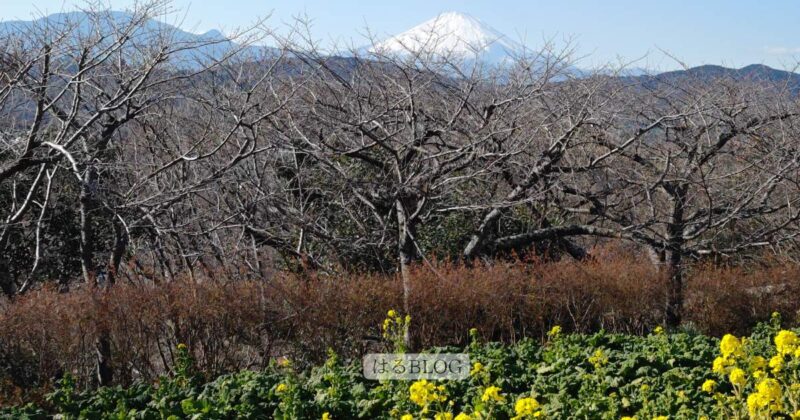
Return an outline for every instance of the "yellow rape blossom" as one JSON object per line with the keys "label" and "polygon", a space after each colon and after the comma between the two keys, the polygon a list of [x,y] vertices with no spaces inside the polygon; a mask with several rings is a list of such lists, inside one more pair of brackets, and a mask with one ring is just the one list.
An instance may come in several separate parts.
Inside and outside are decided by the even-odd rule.
{"label": "yellow rape blossom", "polygon": [[442,412],[444,413],[438,413],[434,416],[434,420],[453,420],[453,416],[451,413],[447,412]]}
{"label": "yellow rape blossom", "polygon": [[730,334],[725,334],[720,342],[720,350],[724,358],[735,357],[739,357],[742,353],[742,342],[736,337]]}
{"label": "yellow rape blossom", "polygon": [[517,416],[515,418],[537,417],[541,416],[540,405],[536,399],[529,397],[524,397],[516,401],[515,406],[515,412]]}
{"label": "yellow rape blossom", "polygon": [[713,361],[712,370],[713,372],[719,374],[724,374],[726,369],[726,367],[730,365],[729,361],[722,357],[718,357]]}
{"label": "yellow rape blossom", "polygon": [[749,395],[747,399],[747,406],[751,417],[757,417],[759,413],[779,411],[781,408],[781,400],[782,394],[781,387],[777,380],[769,378],[762,381],[756,386],[756,392]]}
{"label": "yellow rape blossom", "polygon": [[756,417],[757,413],[768,405],[768,401],[759,393],[753,393],[748,396],[747,401],[747,406],[751,417]]}
{"label": "yellow rape blossom", "polygon": [[324,412],[321,418],[321,420],[331,420],[331,416],[329,412]]}
{"label": "yellow rape blossom", "polygon": [[494,386],[488,386],[484,391],[481,397],[481,402],[488,402],[492,401],[499,402],[505,402],[505,397],[500,394],[501,388]]}
{"label": "yellow rape blossom", "polygon": [[767,361],[764,357],[760,356],[754,356],[750,361],[750,367],[752,371],[760,370],[764,369],[767,365]]}
{"label": "yellow rape blossom", "polygon": [[562,331],[562,327],[558,325],[554,326],[553,326],[547,335],[550,337],[556,337],[560,335]]}
{"label": "yellow rape blossom", "polygon": [[401,416],[400,420],[413,420],[413,415],[409,414],[404,414],[406,415]]}
{"label": "yellow rape blossom", "polygon": [[761,393],[769,398],[774,401],[780,400],[782,394],[781,387],[777,380],[769,378],[758,383],[756,387],[757,392]]}
{"label": "yellow rape blossom", "polygon": [[444,393],[444,386],[437,386],[432,382],[423,379],[413,383],[409,388],[410,400],[421,407],[425,407],[434,402],[442,402],[446,401],[446,397]]}
{"label": "yellow rape blossom", "polygon": [[795,351],[800,343],[797,334],[792,331],[782,330],[775,336],[774,341],[777,350],[779,354],[784,355],[792,355]]}
{"label": "yellow rape blossom", "polygon": [[746,383],[746,378],[745,373],[742,369],[738,368],[734,368],[729,375],[729,379],[732,384],[738,386],[744,386]]}
{"label": "yellow rape blossom", "polygon": [[710,379],[708,380],[707,380],[702,384],[701,389],[704,392],[709,393],[713,393],[713,392],[717,386],[717,382],[714,380]]}
{"label": "yellow rape blossom", "polygon": [[779,373],[782,369],[784,365],[784,360],[782,356],[778,355],[772,357],[769,362],[769,366],[772,370],[775,373]]}
{"label": "yellow rape blossom", "polygon": [[608,363],[608,359],[605,355],[602,349],[597,349],[592,356],[588,358],[589,363],[593,365],[597,370]]}
{"label": "yellow rape blossom", "polygon": [[482,372],[484,367],[482,363],[478,362],[475,362],[471,370],[470,375],[475,375],[481,372],[481,370]]}

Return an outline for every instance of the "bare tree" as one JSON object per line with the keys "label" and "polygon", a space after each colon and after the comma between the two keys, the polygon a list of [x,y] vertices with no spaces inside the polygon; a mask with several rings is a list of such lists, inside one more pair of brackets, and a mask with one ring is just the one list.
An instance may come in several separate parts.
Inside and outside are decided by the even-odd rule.
{"label": "bare tree", "polygon": [[666,313],[667,324],[674,326],[680,324],[684,268],[687,258],[698,259],[707,256],[730,256],[753,248],[781,244],[797,236],[798,164],[797,116],[796,101],[784,87],[765,81],[739,81],[727,79],[709,80],[683,80],[678,87],[666,81],[644,86],[632,86],[630,94],[636,101],[627,106],[631,127],[651,126],[654,121],[661,120],[657,128],[617,155],[604,176],[607,187],[615,190],[613,205],[588,195],[586,208],[613,222],[627,236],[651,248],[658,263],[664,265],[670,274]]}
{"label": "bare tree", "polygon": [[[166,2],[141,3],[125,14],[90,8],[57,20],[45,19],[35,22],[22,33],[3,35],[0,77],[0,106],[3,110],[2,136],[5,147],[0,165],[0,185],[7,186],[0,245],[7,251],[17,245],[7,239],[13,235],[24,235],[28,225],[34,225],[32,267],[20,283],[18,279],[2,279],[5,293],[22,293],[31,286],[40,263],[44,231],[56,231],[61,223],[77,224],[67,232],[79,235],[79,258],[82,277],[87,284],[113,284],[134,230],[159,232],[155,219],[179,204],[191,194],[218,180],[219,175],[258,150],[252,143],[239,144],[212,165],[208,163],[233,142],[216,131],[157,150],[166,143],[151,143],[153,122],[175,107],[209,109],[198,104],[193,83],[245,48],[253,38],[241,38],[242,45],[231,44],[227,39],[182,39],[172,26],[154,25],[154,19],[170,11]],[[110,383],[112,373],[108,361],[110,343],[101,337],[98,344],[98,377],[100,384]],[[70,204],[77,212],[77,221],[55,214],[52,205]],[[200,170],[190,170],[192,161],[207,164]],[[54,180],[59,182],[57,201],[53,198]],[[70,238],[52,237],[47,245]],[[183,130],[176,136],[164,136],[173,140],[187,133]]]}

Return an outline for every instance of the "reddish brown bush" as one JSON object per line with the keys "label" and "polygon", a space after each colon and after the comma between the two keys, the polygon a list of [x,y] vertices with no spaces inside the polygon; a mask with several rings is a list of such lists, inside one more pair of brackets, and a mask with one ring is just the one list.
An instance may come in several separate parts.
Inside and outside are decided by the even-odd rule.
{"label": "reddish brown bush", "polygon": [[[30,390],[40,393],[65,371],[76,375],[84,386],[93,386],[95,355],[94,345],[100,331],[111,337],[115,380],[123,384],[139,379],[150,382],[173,367],[173,350],[178,343],[186,343],[196,357],[198,370],[210,376],[242,368],[259,368],[276,356],[286,355],[299,363],[315,362],[324,357],[328,347],[350,358],[382,346],[379,327],[388,308],[402,308],[402,289],[399,280],[391,276],[355,275],[344,278],[281,275],[258,281],[181,281],[159,284],[118,284],[106,291],[79,287],[65,294],[49,288],[33,291],[0,308],[0,401],[17,402]],[[455,264],[435,263],[435,270],[424,264],[412,270],[412,295],[410,300],[414,341],[420,347],[467,343],[469,329],[475,327],[486,340],[512,341],[524,336],[541,337],[556,323],[568,330],[587,332],[599,329],[629,333],[644,333],[662,322],[665,276],[643,258],[610,252],[590,262],[513,262],[470,268]],[[696,266],[687,278],[686,322],[707,333],[743,332],[760,320],[768,319],[772,311],[780,311],[786,319],[794,319],[800,305],[800,265],[787,262],[771,262],[755,269]]]}
{"label": "reddish brown bush", "polygon": [[690,321],[702,330],[715,335],[720,335],[727,332],[745,334],[756,322],[768,319],[772,312],[780,312],[788,322],[797,324],[800,307],[800,265],[788,262],[770,262],[757,268],[747,267],[719,268],[708,265],[695,267],[688,281],[689,294],[686,305],[686,312]]}

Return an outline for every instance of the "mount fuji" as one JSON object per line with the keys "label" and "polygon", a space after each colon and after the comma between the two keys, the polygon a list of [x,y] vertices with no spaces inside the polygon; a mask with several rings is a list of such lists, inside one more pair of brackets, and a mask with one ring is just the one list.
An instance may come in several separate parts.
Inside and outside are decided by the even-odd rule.
{"label": "mount fuji", "polygon": [[466,60],[476,60],[491,64],[501,64],[509,60],[513,56],[522,54],[527,50],[523,45],[515,41],[478,19],[466,14],[455,12],[449,12],[441,14],[406,31],[377,44],[369,50],[373,53],[400,56],[423,54],[441,58],[445,57]]}

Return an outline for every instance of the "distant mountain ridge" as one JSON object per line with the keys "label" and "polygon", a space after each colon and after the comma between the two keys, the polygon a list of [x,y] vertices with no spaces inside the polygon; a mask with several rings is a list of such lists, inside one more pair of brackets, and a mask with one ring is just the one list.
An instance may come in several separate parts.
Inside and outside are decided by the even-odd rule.
{"label": "distant mountain ridge", "polygon": [[[131,44],[147,44],[155,36],[159,34],[169,35],[172,42],[176,44],[183,43],[188,44],[204,44],[193,50],[180,51],[175,58],[179,61],[190,62],[197,59],[207,59],[218,60],[234,49],[242,47],[217,30],[213,29],[201,34],[189,32],[167,23],[154,19],[149,19],[132,34]],[[11,34],[23,34],[36,27],[45,27],[57,31],[69,29],[75,38],[87,36],[100,25],[102,29],[113,29],[112,26],[123,27],[131,22],[134,17],[132,13],[120,11],[112,11],[102,12],[102,18],[97,22],[91,21],[87,13],[79,11],[73,11],[53,14],[30,21],[17,20],[11,21],[0,21],[0,36]],[[270,47],[246,46],[245,51],[256,54],[271,51]]]}
{"label": "distant mountain ridge", "polygon": [[[511,39],[482,21],[464,13],[447,12],[372,46],[373,52],[405,54],[416,49],[427,48],[442,54],[449,53],[474,56],[491,64],[500,64],[517,54],[523,54],[526,50],[525,46]],[[641,68],[623,71],[619,78],[644,83],[678,83],[691,80],[708,81],[720,78],[739,80],[767,81],[775,83],[784,83],[790,91],[800,95],[800,74],[772,68],[762,64],[754,64],[737,69],[714,65],[703,65],[687,69],[650,74]],[[188,61],[196,59],[219,59],[232,50],[240,46],[215,29],[199,34],[186,31],[164,22],[150,18],[134,35],[133,43],[144,43],[152,33],[169,33],[175,42],[213,42],[200,47],[195,51],[181,51],[177,59]],[[92,29],[92,23],[84,12],[77,11],[52,14],[32,21],[0,21],[0,36],[16,33],[23,33],[37,25],[45,25],[56,28],[69,22],[78,24],[75,29],[76,35],[83,34]],[[132,17],[131,12],[107,11],[108,24],[129,22]],[[272,48],[264,46],[248,46],[244,50],[256,56],[276,51]],[[343,69],[351,65],[351,58],[331,56]],[[592,71],[573,71],[578,77],[592,75]]]}
{"label": "distant mountain ridge", "polygon": [[725,67],[717,65],[703,65],[682,70],[664,72],[653,75],[647,75],[627,77],[645,83],[680,83],[692,80],[708,82],[723,78],[738,81],[770,82],[777,84],[785,84],[786,89],[795,94],[800,93],[800,74],[788,71],[776,69],[762,64],[753,64],[738,69]]}

